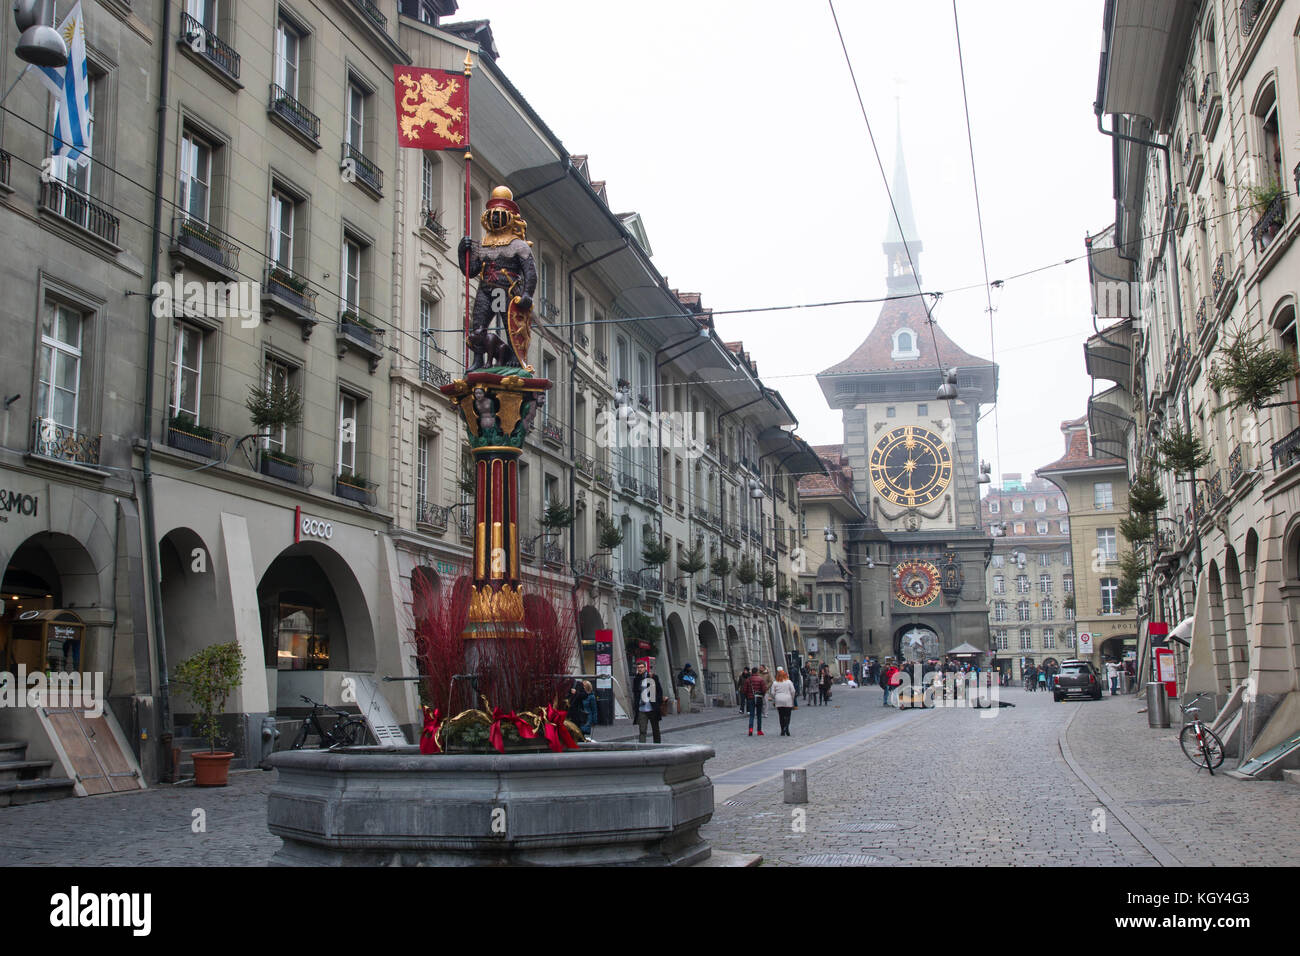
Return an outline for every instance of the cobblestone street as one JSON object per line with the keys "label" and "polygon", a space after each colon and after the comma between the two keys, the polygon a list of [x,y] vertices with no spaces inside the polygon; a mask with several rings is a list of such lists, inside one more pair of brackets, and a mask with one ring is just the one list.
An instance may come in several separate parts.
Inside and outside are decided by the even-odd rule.
{"label": "cobblestone street", "polygon": [[[745,718],[720,711],[663,721],[668,743],[708,743],[718,754],[707,766],[718,798],[714,816],[703,832],[717,849],[762,855],[765,865],[1087,865],[1132,866],[1300,863],[1300,787],[1282,783],[1245,783],[1196,771],[1177,746],[1176,729],[1150,730],[1135,698],[1056,704],[1048,694],[1002,691],[1015,708],[900,711],[883,708],[879,690],[838,688],[831,707],[800,707],[794,714],[791,738],[779,737],[774,716],[762,738],[747,736]],[[275,773],[234,773],[229,788],[158,787],[143,793],[59,801],[0,810],[0,863],[4,865],[180,866],[261,866],[280,845],[265,829],[265,801]],[[809,803],[797,808],[783,804],[781,771],[797,765],[808,768]],[[1071,759],[1088,782],[1073,770],[1059,747],[1062,734]],[[626,727],[614,727],[606,739],[625,736]]]}

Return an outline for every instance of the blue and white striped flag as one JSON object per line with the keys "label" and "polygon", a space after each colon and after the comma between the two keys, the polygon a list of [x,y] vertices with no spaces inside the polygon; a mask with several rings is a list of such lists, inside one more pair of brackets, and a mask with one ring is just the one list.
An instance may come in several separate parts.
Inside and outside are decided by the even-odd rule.
{"label": "blue and white striped flag", "polygon": [[67,66],[62,68],[36,67],[37,73],[56,99],[52,154],[76,165],[83,165],[90,161],[91,134],[90,89],[86,51],[85,27],[80,0],[78,1],[58,28],[68,47],[69,59]]}

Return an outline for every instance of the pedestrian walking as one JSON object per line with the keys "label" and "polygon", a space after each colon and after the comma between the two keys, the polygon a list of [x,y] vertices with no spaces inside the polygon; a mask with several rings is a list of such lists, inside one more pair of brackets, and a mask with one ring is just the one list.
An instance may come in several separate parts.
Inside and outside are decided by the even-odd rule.
{"label": "pedestrian walking", "polygon": [[762,723],[765,696],[767,691],[767,684],[759,671],[753,671],[750,676],[746,685],[746,697],[749,715],[749,726],[748,735],[754,735],[755,720],[757,717],[757,728],[759,736],[763,736]]}
{"label": "pedestrian walking", "polygon": [[830,701],[832,694],[831,690],[833,682],[833,678],[829,666],[823,663],[819,681],[820,703],[825,705]]}
{"label": "pedestrian walking", "polygon": [[651,726],[653,733],[653,742],[661,744],[660,721],[663,699],[663,691],[659,679],[653,672],[653,668],[644,661],[639,661],[636,666],[637,670],[632,684],[632,698],[637,708],[638,741],[645,744],[647,735],[647,723]]}
{"label": "pedestrian walking", "polygon": [[746,713],[747,708],[746,697],[746,689],[750,674],[750,669],[747,665],[742,671],[735,684],[737,690],[740,712],[742,714]]}
{"label": "pedestrian walking", "polygon": [[769,693],[778,713],[780,728],[780,735],[790,736],[790,719],[792,711],[797,705],[795,686],[784,669],[778,668],[775,681],[770,689]]}
{"label": "pedestrian walking", "polygon": [[592,683],[585,679],[582,683],[585,693],[583,700],[584,715],[584,722],[580,725],[580,729],[588,741],[594,741],[592,730],[598,719],[597,697],[594,692]]}
{"label": "pedestrian walking", "polygon": [[897,684],[902,682],[898,679],[898,669],[891,661],[886,660],[884,669],[881,674],[880,682],[883,692],[883,706],[887,707],[890,706],[890,697],[891,693]]}
{"label": "pedestrian walking", "polygon": [[1111,660],[1106,662],[1106,671],[1109,682],[1111,696],[1117,695],[1119,684],[1120,667],[1115,661]]}

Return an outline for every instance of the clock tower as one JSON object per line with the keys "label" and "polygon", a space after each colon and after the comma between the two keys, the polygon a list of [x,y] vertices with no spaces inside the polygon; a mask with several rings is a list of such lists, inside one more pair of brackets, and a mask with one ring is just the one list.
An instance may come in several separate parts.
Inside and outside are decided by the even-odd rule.
{"label": "clock tower", "polygon": [[[817,376],[829,404],[842,412],[845,454],[853,470],[855,494],[869,519],[854,537],[855,616],[868,657],[939,658],[965,643],[986,652],[990,643],[985,575],[990,543],[982,524],[979,496],[980,465],[977,428],[981,407],[996,399],[997,366],[960,349],[929,316],[919,274],[921,243],[915,224],[899,132],[892,192],[901,225],[891,217],[882,246],[886,259],[888,296],[868,336],[847,358]],[[955,378],[957,398],[938,398],[941,386]],[[972,662],[988,664],[987,655]]]}

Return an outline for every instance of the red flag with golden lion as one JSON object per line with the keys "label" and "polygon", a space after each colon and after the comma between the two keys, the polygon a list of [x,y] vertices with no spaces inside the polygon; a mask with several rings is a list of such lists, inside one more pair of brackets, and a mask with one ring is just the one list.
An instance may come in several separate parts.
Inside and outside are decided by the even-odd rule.
{"label": "red flag with golden lion", "polygon": [[394,79],[399,146],[430,150],[468,149],[469,144],[469,122],[468,77],[463,74],[434,69],[400,66],[394,66]]}

